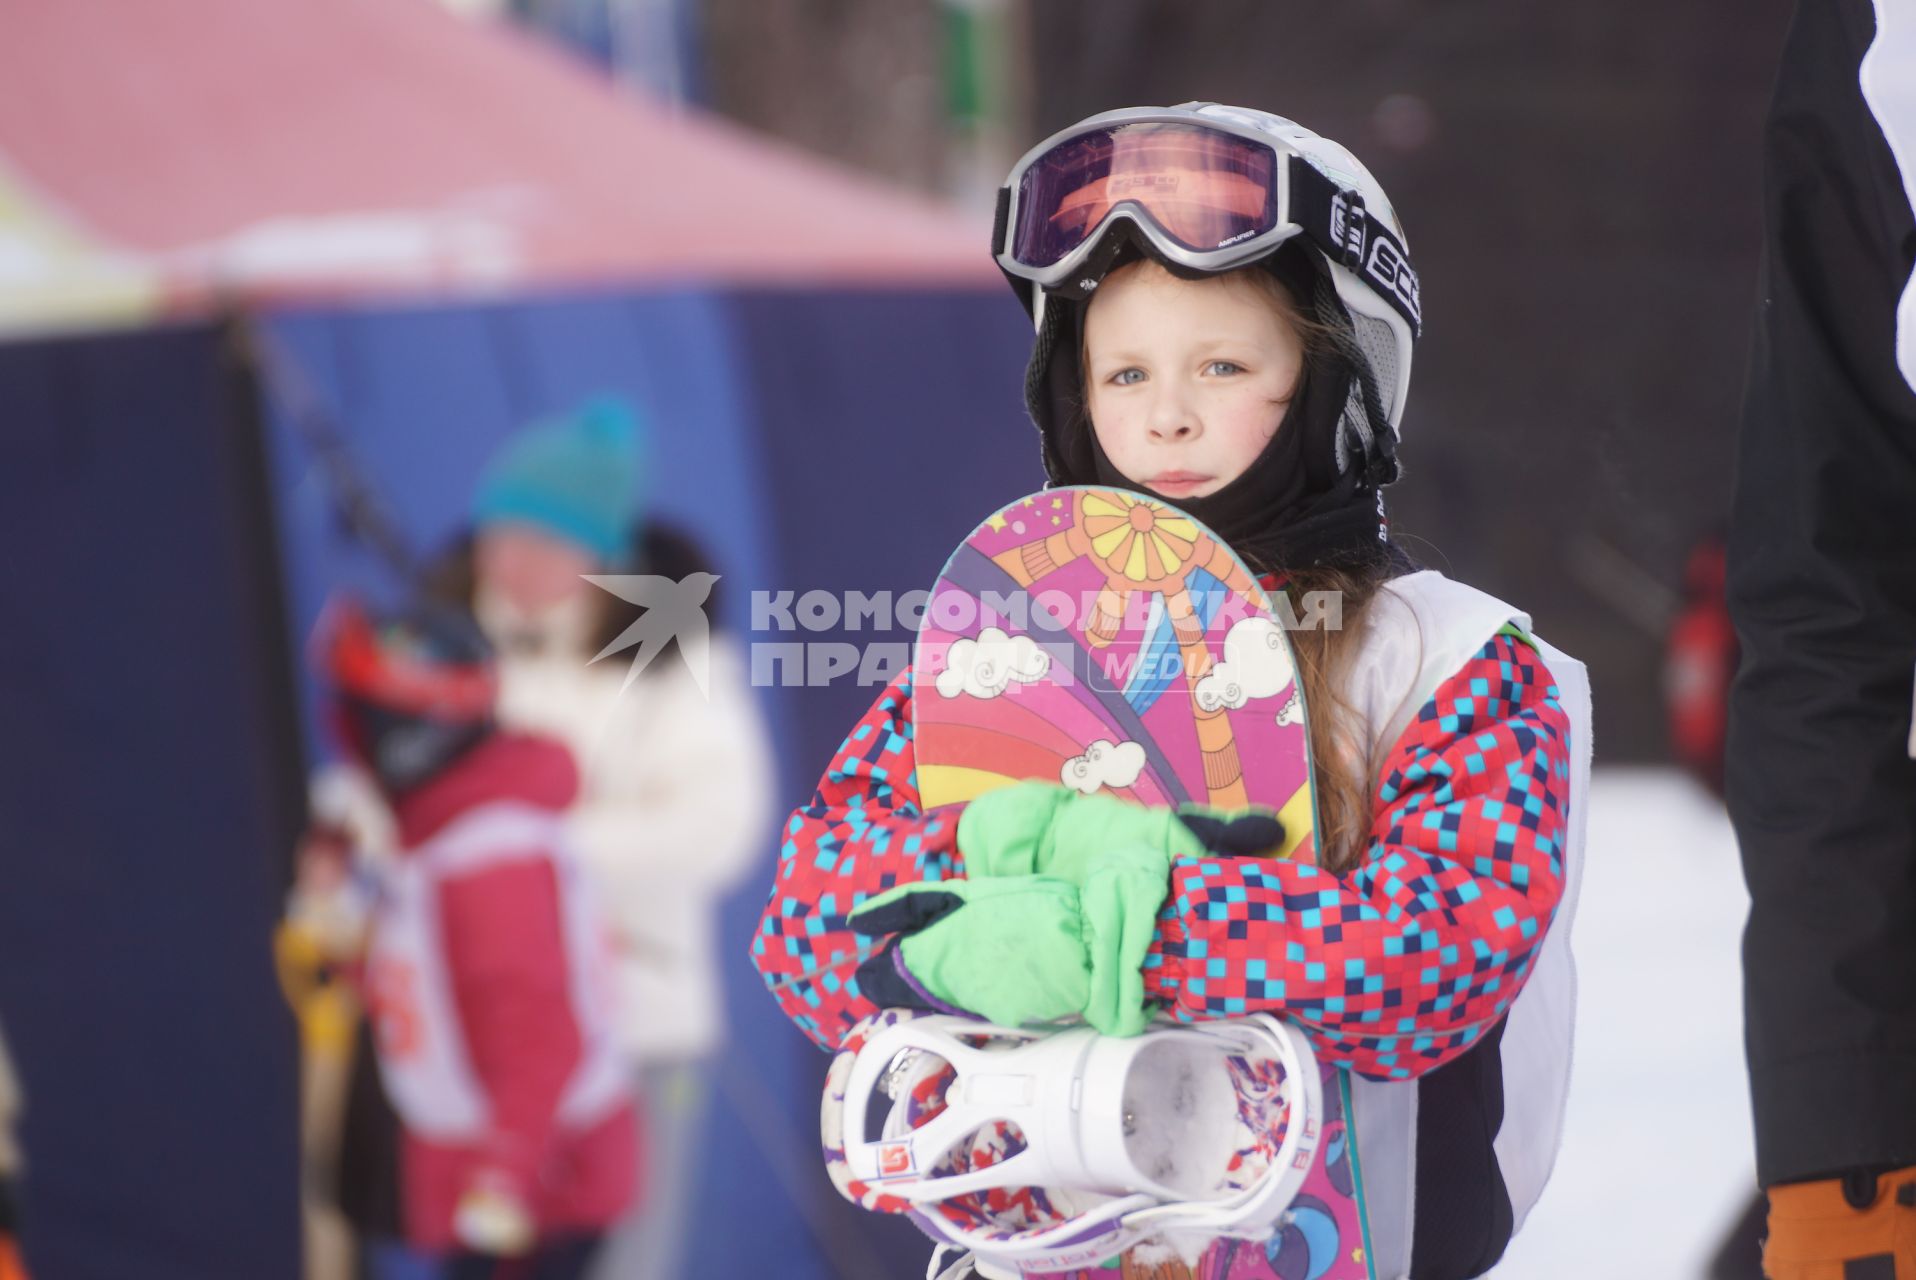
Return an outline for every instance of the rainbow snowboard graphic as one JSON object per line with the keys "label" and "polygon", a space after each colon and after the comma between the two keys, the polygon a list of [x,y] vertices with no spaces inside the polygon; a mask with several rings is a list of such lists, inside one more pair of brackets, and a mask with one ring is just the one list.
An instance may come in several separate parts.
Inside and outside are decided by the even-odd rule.
{"label": "rainbow snowboard graphic", "polygon": [[[993,513],[951,556],[931,594],[915,648],[913,705],[917,788],[927,810],[958,804],[1015,781],[1044,778],[1089,794],[1100,790],[1146,805],[1204,804],[1226,809],[1265,808],[1279,813],[1286,837],[1278,856],[1316,860],[1307,721],[1288,638],[1262,587],[1231,549],[1191,517],[1148,495],[1110,488],[1066,487],[1033,493]],[[1085,1280],[1372,1280],[1363,1248],[1358,1189],[1338,1069],[1325,1067],[1328,1140],[1287,1225],[1267,1242],[1218,1241],[1196,1266],[1125,1259],[1116,1267],[1076,1273]]]}

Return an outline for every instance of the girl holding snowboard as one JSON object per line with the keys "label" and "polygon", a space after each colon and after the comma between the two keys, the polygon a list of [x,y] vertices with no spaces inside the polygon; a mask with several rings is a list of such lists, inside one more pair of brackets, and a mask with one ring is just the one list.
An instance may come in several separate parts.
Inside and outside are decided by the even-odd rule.
{"label": "girl holding snowboard", "polygon": [[[1141,808],[1085,822],[1083,807],[1110,801],[1019,786],[975,799],[956,817],[923,813],[914,782],[912,672],[894,682],[848,736],[808,803],[793,813],[753,956],[787,1015],[827,1050],[877,1007],[957,1008],[1004,1024],[1081,1017],[1109,1034],[1135,1033],[1154,1014],[1198,1021],[1267,1011],[1303,1027],[1320,1058],[1350,1072],[1371,1274],[1391,1280],[1459,1280],[1488,1272],[1541,1192],[1557,1147],[1567,1083],[1573,990],[1568,934],[1582,845],[1590,746],[1589,693],[1582,666],[1535,637],[1522,610],[1415,564],[1391,541],[1382,490],[1398,477],[1398,436],[1422,305],[1402,229],[1383,189],[1346,149],[1278,116],[1208,103],[1105,112],[1051,137],[1021,159],[1001,192],[993,253],[1037,329],[1025,389],[1050,483],[1148,490],[1213,529],[1295,607],[1311,592],[1335,592],[1342,625],[1292,634],[1309,721],[1317,807],[1318,863],[1211,855],[1179,825]],[[1096,867],[1106,848],[1155,848],[1159,860],[1126,858],[1124,891],[1090,893],[1039,869],[1022,885],[966,879],[968,843],[1004,839],[1008,827],[1041,845],[1095,831],[1099,849],[1066,849],[1059,865]],[[1005,903],[1016,898],[1020,924],[1007,933]]]}

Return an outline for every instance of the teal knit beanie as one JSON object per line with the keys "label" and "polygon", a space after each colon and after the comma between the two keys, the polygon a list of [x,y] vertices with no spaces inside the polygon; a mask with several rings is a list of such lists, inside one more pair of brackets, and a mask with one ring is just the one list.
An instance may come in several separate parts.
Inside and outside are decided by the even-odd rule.
{"label": "teal knit beanie", "polygon": [[643,510],[645,471],[644,430],[630,406],[622,400],[608,397],[591,400],[569,415],[532,424],[509,440],[487,465],[471,508],[475,529],[502,522],[528,523],[584,548],[604,564],[613,564],[625,551]]}

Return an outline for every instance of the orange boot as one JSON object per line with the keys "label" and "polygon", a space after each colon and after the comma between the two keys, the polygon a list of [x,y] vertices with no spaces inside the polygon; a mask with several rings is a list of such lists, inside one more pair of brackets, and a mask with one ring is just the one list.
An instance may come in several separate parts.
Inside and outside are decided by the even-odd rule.
{"label": "orange boot", "polygon": [[1863,1175],[1807,1183],[1780,1185],[1770,1189],[1769,1236],[1764,1249],[1764,1271],[1769,1280],[1916,1280],[1916,1165],[1875,1176]]}

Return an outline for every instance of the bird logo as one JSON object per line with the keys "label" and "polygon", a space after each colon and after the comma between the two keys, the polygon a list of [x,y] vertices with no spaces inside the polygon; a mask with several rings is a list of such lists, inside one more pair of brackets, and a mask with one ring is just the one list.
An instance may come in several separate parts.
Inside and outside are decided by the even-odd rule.
{"label": "bird logo", "polygon": [[596,662],[627,649],[635,650],[622,687],[622,693],[673,639],[677,639],[681,654],[700,693],[709,698],[710,654],[710,627],[704,608],[719,575],[698,571],[678,580],[656,575],[581,575],[592,584],[646,611],[590,660]]}

